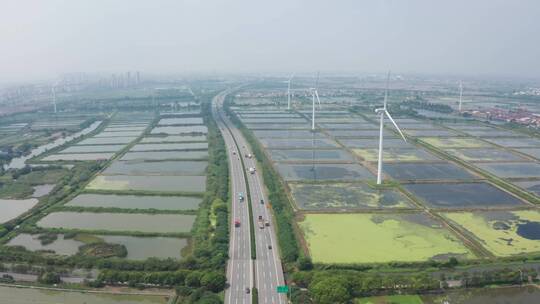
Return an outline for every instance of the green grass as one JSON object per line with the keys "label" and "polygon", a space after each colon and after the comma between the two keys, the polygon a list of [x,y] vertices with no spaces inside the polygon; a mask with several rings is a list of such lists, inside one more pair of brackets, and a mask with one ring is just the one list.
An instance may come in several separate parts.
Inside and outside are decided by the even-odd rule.
{"label": "green grass", "polygon": [[[540,241],[536,240],[527,239],[517,234],[517,225],[526,221],[535,222],[540,222],[540,212],[531,210],[504,212],[506,211],[492,212],[502,216],[498,219],[488,216],[489,213],[458,212],[448,213],[442,215],[454,222],[466,231],[487,249],[495,255],[502,257],[525,253],[540,252]],[[507,229],[495,229],[493,225],[506,225]]]}
{"label": "green grass", "polygon": [[0,198],[13,199],[20,199],[29,197],[34,191],[33,186],[43,184],[55,184],[69,171],[65,169],[52,169],[46,170],[33,171],[27,174],[20,176],[17,180],[13,180],[8,173],[0,178],[0,182],[5,184],[0,187]]}
{"label": "green grass", "polygon": [[354,303],[357,304],[422,304],[424,303],[421,298],[417,295],[394,295],[390,296],[380,296],[361,298],[355,300]]}
{"label": "green grass", "polygon": [[306,214],[304,221],[298,223],[304,233],[312,259],[317,263],[385,263],[394,261],[407,262],[425,261],[437,257],[446,259],[450,256],[472,257],[473,255],[459,240],[448,231],[444,229],[434,220],[422,214],[411,215],[353,214]]}

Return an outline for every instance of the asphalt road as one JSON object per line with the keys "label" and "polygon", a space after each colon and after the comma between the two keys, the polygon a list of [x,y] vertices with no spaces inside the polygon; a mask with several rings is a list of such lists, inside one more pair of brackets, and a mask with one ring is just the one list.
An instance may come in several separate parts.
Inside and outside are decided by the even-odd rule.
{"label": "asphalt road", "polygon": [[[233,192],[230,249],[230,258],[227,271],[228,282],[230,286],[225,292],[225,303],[251,303],[251,295],[246,293],[246,287],[253,286],[258,289],[258,303],[287,303],[286,295],[277,293],[277,285],[284,285],[284,279],[272,215],[270,211],[262,180],[258,170],[253,174],[248,173],[248,168],[257,166],[255,159],[246,157],[247,154],[252,154],[246,141],[242,134],[228,119],[223,111],[222,104],[227,92],[222,92],[214,98],[212,107],[214,116],[222,133],[228,151],[230,168],[231,181]],[[255,245],[257,258],[253,267],[250,257],[251,250],[249,224],[250,219],[255,225]],[[248,201],[240,202],[238,198],[238,192],[246,193],[245,177],[249,185],[253,214],[253,218],[249,219]],[[241,227],[235,227],[234,223],[235,219],[241,220]],[[259,224],[259,216],[262,217],[262,229]],[[240,157],[244,159],[243,165]],[[264,203],[260,203],[262,198]],[[264,225],[268,222],[269,226]]]}

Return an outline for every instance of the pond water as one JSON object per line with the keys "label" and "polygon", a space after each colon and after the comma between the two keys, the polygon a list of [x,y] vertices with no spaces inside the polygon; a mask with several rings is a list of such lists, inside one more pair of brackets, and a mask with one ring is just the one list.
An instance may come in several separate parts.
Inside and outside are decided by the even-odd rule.
{"label": "pond water", "polygon": [[278,170],[285,180],[289,181],[298,180],[365,180],[373,178],[375,176],[365,168],[357,164],[293,164],[278,163],[276,166]]}
{"label": "pond water", "polygon": [[28,234],[24,233],[18,235],[12,239],[6,244],[9,246],[22,246],[31,251],[46,250],[51,250],[60,255],[72,255],[77,253],[79,246],[83,245],[84,243],[77,241],[73,239],[64,239],[64,234],[59,234],[57,239],[51,243],[43,246],[38,238],[39,234]]}
{"label": "pond water", "polygon": [[99,175],[87,185],[87,189],[108,190],[131,190],[177,192],[204,192],[206,188],[206,176],[162,176],[116,175]]}
{"label": "pond water", "polygon": [[77,143],[77,145],[94,145],[113,144],[126,144],[131,142],[137,138],[132,136],[128,137],[92,137],[85,139]]}
{"label": "pond water", "polygon": [[101,160],[105,160],[109,159],[114,156],[115,153],[76,153],[74,154],[53,154],[45,157],[40,160],[43,161],[80,161]]}
{"label": "pond water", "polygon": [[525,189],[530,192],[535,194],[540,197],[540,180],[536,180],[538,181],[527,181],[513,182],[513,184],[515,184],[520,187]]}
{"label": "pond water", "polygon": [[525,160],[518,155],[505,150],[494,148],[464,148],[462,149],[446,149],[445,152],[462,159],[468,161],[518,161]]}
{"label": "pond water", "polygon": [[29,210],[37,204],[38,200],[34,198],[29,199],[20,200],[6,199],[0,199],[0,224],[4,223],[17,217]]}
{"label": "pond water", "polygon": [[39,198],[48,194],[54,189],[55,185],[56,184],[45,184],[41,185],[33,186],[34,191],[32,195],[32,197],[37,198]]}
{"label": "pond water", "polygon": [[482,137],[515,137],[519,136],[519,133],[515,133],[511,131],[496,129],[490,129],[486,130],[469,130],[463,131],[466,133],[473,136]]}
{"label": "pond water", "polygon": [[0,286],[0,298],[7,303],[27,304],[34,303],[58,303],[81,304],[86,304],[90,303],[95,304],[167,304],[169,297],[165,296],[139,295],[126,295],[108,294],[90,293],[59,291],[24,288],[6,287]]}
{"label": "pond water", "polygon": [[171,214],[133,214],[115,213],[63,212],[56,212],[47,215],[36,223],[37,225],[46,228],[61,228],[70,229],[93,230],[122,231],[133,231],[153,233],[178,233],[190,231],[195,219],[195,215]]}
{"label": "pond water", "polygon": [[531,156],[536,158],[540,160],[540,148],[524,148],[520,149],[515,149],[520,152]]}
{"label": "pond water", "polygon": [[206,136],[204,135],[191,136],[189,135],[180,136],[178,135],[172,135],[170,136],[153,136],[145,137],[139,142],[142,143],[157,143],[178,142],[203,142],[207,140]]}
{"label": "pond water", "polygon": [[82,153],[103,152],[116,152],[120,150],[126,146],[124,145],[118,145],[112,144],[114,145],[74,145],[67,148],[57,153]]}
{"label": "pond water", "polygon": [[102,131],[94,136],[95,138],[108,137],[136,137],[143,133],[141,132],[143,131],[126,131],[112,132],[108,132]]}
{"label": "pond water", "polygon": [[[379,133],[379,130],[328,130],[328,133],[333,136],[338,137],[378,137]],[[393,133],[387,131],[384,136],[386,137],[384,138],[389,138],[396,137]]]}
{"label": "pond water", "polygon": [[446,137],[461,136],[457,133],[449,130],[442,130],[444,129],[436,130],[438,129],[432,130],[427,129],[425,130],[414,130],[404,129],[402,126],[402,131],[407,134],[413,136],[429,136],[442,137]]}
{"label": "pond water", "polygon": [[129,150],[135,152],[142,151],[153,151],[176,150],[204,150],[208,149],[208,143],[204,142],[199,142],[195,143],[160,143],[142,144],[138,144],[133,147]]}
{"label": "pond water", "polygon": [[[383,150],[383,157],[384,161],[389,162],[407,162],[405,161],[411,162],[434,161],[440,160],[434,155],[420,148],[388,148]],[[369,149],[353,149],[353,153],[359,156],[365,160],[371,162],[376,162],[378,159],[378,148],[371,148]]]}
{"label": "pond water", "polygon": [[540,177],[540,163],[529,162],[515,163],[506,163],[499,162],[495,163],[481,163],[475,164],[480,168],[500,177],[508,178],[527,177]]}
{"label": "pond water", "polygon": [[311,138],[315,135],[315,138],[326,138],[326,135],[316,132],[315,134],[308,130],[253,130],[253,134],[259,138],[300,138],[302,139],[307,138]]}
{"label": "pond water", "polygon": [[422,183],[403,185],[406,189],[424,201],[428,206],[438,208],[464,208],[495,207],[522,206],[526,205],[517,198],[490,184],[481,182],[483,183],[458,183],[438,184],[432,183],[420,184]]}
{"label": "pond water", "polygon": [[153,257],[163,259],[170,258],[181,259],[181,250],[188,244],[186,238],[160,237],[144,237],[124,236],[104,235],[100,235],[99,238],[103,239],[106,243],[121,244],[125,246],[128,253],[126,258],[132,260],[144,260]]}
{"label": "pond water", "polygon": [[49,150],[62,145],[75,139],[79,137],[87,134],[93,131],[98,128],[102,121],[96,121],[86,128],[72,135],[62,138],[57,139],[52,142],[38,147],[30,151],[31,152],[27,155],[15,158],[12,159],[9,164],[5,165],[5,169],[16,168],[24,168],[26,160],[30,159],[43,153]]}
{"label": "pond water", "polygon": [[364,123],[324,123],[320,124],[321,127],[325,129],[340,130],[369,130],[374,129],[378,130],[378,126],[377,125],[366,122]]}
{"label": "pond water", "polygon": [[303,130],[308,130],[311,128],[311,124],[306,121],[305,123],[301,124],[289,124],[285,123],[277,124],[279,123],[273,124],[269,123],[265,124],[256,124],[252,123],[248,124],[244,124],[248,129],[257,130],[285,130],[289,129],[300,130],[305,129]]}
{"label": "pond water", "polygon": [[84,194],[80,194],[66,204],[66,206],[93,207],[111,208],[146,209],[169,210],[197,210],[203,198],[198,197],[161,196],[126,195]]}
{"label": "pond water", "polygon": [[176,159],[180,160],[183,159],[187,160],[200,159],[208,159],[208,151],[151,151],[147,152],[129,152],[125,154],[120,159],[124,161],[135,160],[171,160]]}
{"label": "pond water", "polygon": [[516,233],[520,236],[527,239],[532,240],[540,240],[540,222],[534,222],[528,221],[526,222],[517,224],[517,229]]}
{"label": "pond water", "polygon": [[388,163],[390,164],[385,164],[383,170],[393,178],[400,180],[425,180],[448,179],[470,179],[477,178],[464,169],[451,163]]}
{"label": "pond water", "polygon": [[204,133],[204,134],[208,133],[208,130],[206,126],[202,125],[195,125],[193,126],[180,126],[162,127],[158,127],[154,128],[151,132],[153,134],[165,133],[166,134],[174,134],[195,133]]}
{"label": "pond water", "polygon": [[175,118],[162,118],[158,123],[158,125],[180,125],[185,124],[183,125],[193,124],[197,124],[202,125],[203,121],[202,117],[179,117]]}
{"label": "pond water", "polygon": [[524,138],[512,137],[514,138],[486,138],[486,140],[494,143],[501,146],[506,147],[540,147],[540,139],[522,137]]}
{"label": "pond water", "polygon": [[321,139],[286,139],[268,138],[264,138],[259,140],[265,147],[270,148],[310,148],[314,147],[319,148],[338,147],[337,143],[327,138]]}
{"label": "pond water", "polygon": [[269,150],[272,159],[276,161],[295,161],[299,160],[318,161],[352,161],[353,157],[347,152],[343,150],[339,150],[335,149],[336,150]]}
{"label": "pond water", "polygon": [[[378,138],[338,138],[338,141],[347,147],[352,148],[378,148],[379,143]],[[412,145],[404,141],[400,138],[393,138],[395,139],[389,138],[390,139],[384,138],[384,148],[415,148]]]}
{"label": "pond water", "polygon": [[117,175],[121,174],[130,175],[204,175],[209,162],[205,161],[115,161],[102,173],[106,175]]}

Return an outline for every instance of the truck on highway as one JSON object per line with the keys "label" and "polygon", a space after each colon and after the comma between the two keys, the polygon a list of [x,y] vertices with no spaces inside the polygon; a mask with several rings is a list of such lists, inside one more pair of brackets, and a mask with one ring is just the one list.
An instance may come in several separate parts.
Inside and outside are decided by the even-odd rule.
{"label": "truck on highway", "polygon": [[246,159],[247,158],[251,158],[250,159],[252,158],[252,154],[245,154]]}
{"label": "truck on highway", "polygon": [[264,221],[261,214],[260,216],[259,214],[258,219],[258,225],[260,229],[263,229],[264,227]]}
{"label": "truck on highway", "polygon": [[250,174],[254,174],[256,170],[255,169],[254,167],[249,167],[249,169],[248,169],[250,173]]}

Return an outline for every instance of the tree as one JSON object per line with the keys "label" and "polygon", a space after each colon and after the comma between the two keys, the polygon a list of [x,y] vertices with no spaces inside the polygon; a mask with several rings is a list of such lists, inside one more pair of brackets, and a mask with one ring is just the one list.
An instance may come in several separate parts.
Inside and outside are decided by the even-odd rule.
{"label": "tree", "polygon": [[38,277],[38,281],[39,283],[48,284],[57,284],[61,282],[60,276],[58,273],[54,272],[44,272]]}
{"label": "tree", "polygon": [[309,289],[316,303],[326,304],[337,303],[344,303],[348,302],[351,298],[351,294],[347,288],[347,282],[341,278],[333,277],[327,277],[314,284]]}
{"label": "tree", "polygon": [[217,272],[207,272],[201,277],[200,282],[201,286],[202,286],[209,290],[214,292],[218,292],[224,289],[227,280],[225,276],[221,273]]}
{"label": "tree", "polygon": [[298,260],[298,266],[299,270],[310,270],[313,268],[313,264],[311,259],[309,257],[301,256]]}
{"label": "tree", "polygon": [[199,272],[195,271],[193,271],[186,276],[185,280],[185,284],[190,287],[199,287],[200,285],[201,274]]}

